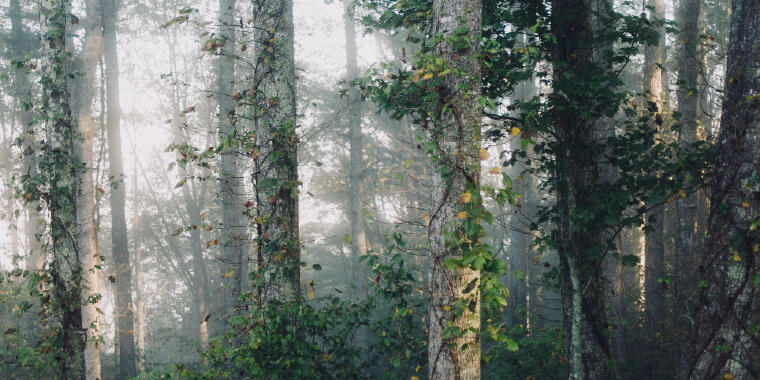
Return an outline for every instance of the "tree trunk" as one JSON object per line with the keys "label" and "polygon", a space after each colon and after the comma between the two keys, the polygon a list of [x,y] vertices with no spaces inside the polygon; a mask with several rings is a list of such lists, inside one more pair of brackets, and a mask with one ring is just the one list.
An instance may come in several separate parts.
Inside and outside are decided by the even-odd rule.
{"label": "tree trunk", "polygon": [[[665,302],[664,285],[659,282],[665,277],[664,214],[664,205],[658,204],[666,199],[654,200],[653,205],[647,205],[649,209],[646,216],[646,225],[650,229],[645,238],[645,245],[644,262],[645,268],[644,293],[646,317],[651,330],[649,338],[649,352],[659,352],[660,341],[657,336],[663,333],[665,317]],[[655,104],[654,122],[661,130],[665,109],[663,67],[665,63],[665,55],[666,33],[664,23],[658,22],[665,18],[665,0],[649,0],[648,4],[652,9],[649,14],[650,19],[657,19],[656,28],[658,35],[657,43],[646,47],[643,78],[643,88],[647,101]],[[652,366],[653,371],[658,370]]]}
{"label": "tree trunk", "polygon": [[100,327],[98,306],[100,295],[101,256],[97,249],[97,238],[95,226],[95,185],[93,175],[95,169],[93,150],[95,123],[92,112],[98,67],[103,48],[100,0],[87,0],[86,5],[86,32],[81,55],[77,60],[77,70],[81,73],[75,83],[74,105],[77,115],[77,131],[80,136],[74,146],[75,156],[81,166],[79,172],[78,195],[76,199],[78,254],[82,276],[81,283],[82,317],[82,329],[85,333],[84,349],[85,375],[86,380],[96,380],[101,378],[101,367],[99,341]]}
{"label": "tree trunk", "polygon": [[[361,300],[367,298],[367,277],[366,266],[358,260],[367,254],[367,243],[364,218],[362,214],[362,203],[364,198],[363,175],[363,145],[361,107],[358,91],[352,86],[347,95],[349,110],[347,121],[349,125],[349,147],[350,151],[349,186],[350,209],[349,218],[351,229],[352,273],[355,279],[356,293],[357,298]],[[353,19],[354,15],[353,1],[349,0],[343,0],[345,12],[344,19],[344,28],[346,43],[346,80],[351,81],[357,79],[358,75],[356,33]]]}
{"label": "tree trunk", "polygon": [[258,145],[254,155],[256,159],[256,166],[253,180],[256,188],[257,254],[258,271],[266,285],[257,289],[260,306],[276,299],[282,302],[295,302],[301,299],[300,288],[300,253],[298,205],[299,189],[297,147],[299,140],[297,132],[294,44],[293,5],[292,0],[275,1],[261,0],[255,19],[258,31],[257,56],[256,79],[260,84],[255,94],[255,126]]}
{"label": "tree trunk", "polygon": [[233,97],[235,74],[235,60],[230,56],[236,54],[236,23],[235,18],[236,0],[219,0],[220,36],[226,40],[223,53],[217,57],[217,102],[219,106],[221,140],[230,140],[230,144],[224,151],[222,156],[221,193],[223,211],[223,226],[222,243],[223,247],[222,268],[224,308],[225,313],[230,314],[235,310],[242,291],[243,282],[247,277],[244,253],[247,240],[243,217],[244,189],[243,180],[238,159],[240,152],[237,143],[244,134],[244,130],[237,131],[236,101]]}
{"label": "tree trunk", "polygon": [[[31,85],[25,69],[21,68],[14,70],[13,94],[19,103],[19,120],[22,125],[21,147],[23,156],[23,165],[22,174],[31,180],[38,175],[37,160],[37,153],[39,149],[33,124],[35,116],[24,104],[30,101]],[[26,251],[27,258],[26,265],[29,270],[38,271],[42,269],[44,264],[44,257],[39,240],[36,235],[39,231],[38,225],[40,218],[39,201],[35,196],[25,200],[25,207],[27,215],[24,231],[27,244]],[[27,45],[22,22],[22,10],[19,0],[10,0],[8,15],[11,22],[11,49],[12,59],[21,60],[27,52],[23,47]]]}
{"label": "tree trunk", "polygon": [[139,206],[137,188],[138,179],[137,172],[137,165],[135,165],[133,181],[133,214],[132,218],[133,228],[132,227],[135,257],[134,266],[135,272],[136,304],[136,320],[137,326],[136,330],[137,334],[137,345],[135,353],[137,361],[136,366],[137,371],[141,373],[145,371],[145,322],[144,316],[145,312],[144,307],[143,282],[143,274],[141,264],[142,260],[141,239],[137,239],[137,233],[140,222],[138,212]]}
{"label": "tree trunk", "polygon": [[[677,40],[678,52],[678,80],[679,86],[677,94],[678,109],[681,114],[681,128],[678,134],[678,142],[683,148],[697,141],[697,129],[699,93],[698,79],[700,63],[699,54],[699,28],[700,0],[681,0],[679,4],[679,17],[680,29]],[[683,378],[688,367],[689,346],[685,343],[690,333],[690,317],[687,305],[695,289],[696,262],[694,254],[694,248],[697,201],[696,193],[689,191],[687,195],[678,200],[676,205],[675,262],[675,279],[676,325],[679,343],[679,373]]]}
{"label": "tree trunk", "polygon": [[134,306],[132,302],[132,272],[129,258],[128,239],[125,208],[126,198],[126,188],[123,161],[120,120],[121,120],[121,108],[119,94],[119,64],[117,51],[116,28],[118,7],[116,0],[102,0],[104,48],[106,92],[108,149],[110,169],[110,199],[112,230],[112,250],[115,268],[114,275],[116,283],[115,322],[118,330],[119,364],[117,379],[127,379],[136,376],[134,336]]}
{"label": "tree trunk", "polygon": [[[478,0],[460,0],[452,1],[434,0],[433,5],[433,34],[443,34],[444,41],[435,45],[434,54],[447,62],[456,74],[448,74],[443,79],[439,108],[434,116],[436,127],[429,132],[437,147],[435,154],[441,158],[434,162],[432,205],[428,235],[430,243],[429,281],[430,303],[430,323],[428,341],[429,379],[476,379],[480,377],[480,342],[478,334],[480,327],[480,272],[468,266],[456,268],[453,272],[446,263],[450,259],[461,259],[463,255],[462,247],[455,243],[447,235],[459,236],[464,230],[464,221],[457,216],[470,200],[464,195],[472,191],[479,191],[480,182],[481,110],[479,103],[481,70],[477,55],[481,52],[476,41],[466,48],[457,48],[444,39],[465,27],[467,37],[474,41],[481,35],[482,2]],[[454,313],[455,306],[462,303],[467,305],[459,316]],[[447,338],[445,331],[451,331],[450,325],[460,331]],[[441,171],[445,168],[451,171],[450,177],[444,178]],[[451,112],[441,110],[444,104],[451,106]],[[467,96],[460,90],[463,86],[469,88]]]}
{"label": "tree trunk", "polygon": [[598,99],[578,88],[576,82],[598,80],[590,74],[595,69],[609,75],[609,63],[602,60],[595,62],[602,48],[588,49],[588,41],[599,41],[599,33],[607,27],[609,4],[604,0],[601,5],[594,1],[554,0],[552,4],[552,30],[558,39],[553,58],[554,71],[553,80],[555,90],[553,94],[557,141],[556,160],[562,164],[556,169],[558,216],[557,238],[560,264],[565,351],[568,361],[570,379],[593,379],[612,378],[608,363],[611,359],[606,322],[603,260],[611,245],[606,236],[609,229],[596,225],[590,226],[573,216],[578,212],[596,212],[598,202],[597,195],[600,183],[611,179],[611,168],[598,165],[598,159],[590,147],[604,145],[602,138],[611,134],[609,123],[605,122],[597,108]]}
{"label": "tree trunk", "polygon": [[54,356],[58,367],[58,374],[63,378],[84,379],[84,341],[82,337],[82,311],[78,283],[82,273],[77,255],[77,219],[76,202],[79,165],[74,156],[75,127],[73,122],[69,101],[70,95],[67,83],[70,55],[66,47],[66,31],[68,0],[42,0],[40,4],[40,15],[42,46],[41,72],[43,121],[45,128],[46,142],[40,166],[44,181],[53,190],[44,195],[49,211],[50,250],[52,254],[50,269],[53,313],[60,313],[61,346],[55,348]]}
{"label": "tree trunk", "polygon": [[747,334],[756,334],[756,327],[760,321],[760,289],[757,285],[760,274],[759,255],[760,233],[756,227],[760,214],[760,184],[756,178],[756,173],[760,167],[760,63],[760,44],[760,2],[753,0],[734,0],[732,7],[732,17],[726,76],[725,97],[718,140],[718,159],[711,185],[710,210],[708,221],[708,240],[702,254],[701,277],[706,285],[700,292],[694,338],[690,346],[692,353],[688,375],[689,379],[713,379],[726,370],[729,359],[734,361],[731,370],[738,379],[744,377],[747,371],[758,373],[757,355],[760,349],[757,339]]}

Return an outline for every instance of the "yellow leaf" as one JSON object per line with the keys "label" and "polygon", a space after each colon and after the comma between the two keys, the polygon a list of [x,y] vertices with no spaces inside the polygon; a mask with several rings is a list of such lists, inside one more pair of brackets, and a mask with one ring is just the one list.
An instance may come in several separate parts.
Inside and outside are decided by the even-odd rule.
{"label": "yellow leaf", "polygon": [[308,288],[307,291],[307,296],[308,300],[313,300],[315,297],[315,290],[312,288]]}
{"label": "yellow leaf", "polygon": [[234,274],[234,269],[230,269],[228,272],[224,273],[221,277],[227,279],[231,278]]}
{"label": "yellow leaf", "polygon": [[460,219],[465,219],[467,217],[467,213],[464,211],[460,211],[459,213],[458,211],[457,217]]}
{"label": "yellow leaf", "polygon": [[419,377],[417,376],[411,376],[410,380],[419,380]]}
{"label": "yellow leaf", "polygon": [[433,74],[432,73],[428,73],[424,75],[423,78],[425,80],[431,79],[433,76]]}
{"label": "yellow leaf", "polygon": [[429,213],[427,212],[423,215],[423,219],[425,223],[426,226],[429,222]]}
{"label": "yellow leaf", "polygon": [[735,379],[735,375],[732,373],[726,373],[724,376],[724,380],[733,380]]}
{"label": "yellow leaf", "polygon": [[415,368],[415,372],[419,372],[419,371],[421,367],[421,365],[419,365]]}
{"label": "yellow leaf", "polygon": [[520,128],[516,127],[512,127],[510,131],[510,136],[514,137],[515,136],[519,135],[521,131]]}
{"label": "yellow leaf", "polygon": [[738,253],[739,252],[735,251],[733,257],[733,261],[738,262],[740,262],[742,259]]}
{"label": "yellow leaf", "polygon": [[501,174],[501,171],[499,167],[493,167],[490,171],[490,173],[496,175]]}
{"label": "yellow leaf", "polygon": [[685,198],[687,195],[686,191],[682,189],[680,189],[679,188],[678,193],[681,198]]}
{"label": "yellow leaf", "polygon": [[261,216],[257,216],[256,218],[256,222],[260,225],[264,223],[263,218]]}
{"label": "yellow leaf", "polygon": [[218,244],[219,242],[219,240],[218,239],[214,239],[212,240],[207,242],[206,245],[207,248],[212,247]]}
{"label": "yellow leaf", "polygon": [[448,305],[444,305],[443,308],[444,311],[448,311],[450,310],[450,306]]}
{"label": "yellow leaf", "polygon": [[743,201],[741,205],[742,205],[743,208],[748,208],[750,207],[750,203],[747,201]]}
{"label": "yellow leaf", "polygon": [[760,252],[760,242],[759,244],[755,244],[753,247],[753,251],[756,252]]}
{"label": "yellow leaf", "polygon": [[471,201],[472,195],[467,191],[460,195],[460,202],[463,203],[468,203]]}
{"label": "yellow leaf", "polygon": [[480,160],[484,160],[488,159],[489,155],[489,154],[486,149],[481,148],[479,151],[479,156]]}
{"label": "yellow leaf", "polygon": [[386,336],[386,332],[384,331],[382,331],[381,334],[384,338]]}

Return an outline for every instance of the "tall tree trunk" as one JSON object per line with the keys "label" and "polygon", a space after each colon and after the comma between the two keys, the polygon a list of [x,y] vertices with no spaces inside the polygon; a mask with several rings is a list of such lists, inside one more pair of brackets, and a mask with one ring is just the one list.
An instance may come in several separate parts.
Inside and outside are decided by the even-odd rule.
{"label": "tall tree trunk", "polygon": [[[480,272],[468,266],[451,270],[446,262],[451,259],[462,259],[463,253],[462,248],[446,235],[458,236],[464,229],[464,222],[458,216],[469,199],[460,197],[472,191],[479,191],[480,182],[481,110],[479,105],[481,68],[477,57],[480,51],[477,41],[481,32],[482,4],[480,0],[458,0],[454,1],[434,0],[433,5],[433,34],[443,34],[444,40],[434,47],[434,54],[447,62],[456,74],[445,75],[442,83],[444,98],[440,100],[439,108],[445,104],[451,107],[451,111],[436,110],[435,130],[431,130],[431,137],[436,143],[437,148],[435,154],[442,158],[434,163],[432,203],[428,233],[430,245],[429,276],[430,308],[430,323],[428,341],[429,379],[476,379],[480,377],[480,343],[478,333],[480,326]],[[473,42],[466,48],[457,48],[445,39],[463,28],[467,30],[466,35]],[[454,314],[455,306],[463,302],[468,305],[459,315]],[[446,338],[444,331],[451,330],[451,325],[460,332]],[[442,171],[447,167],[452,173],[444,179]],[[467,97],[462,91],[463,86],[469,88]]]}
{"label": "tall tree trunk", "polygon": [[[650,352],[658,352],[660,340],[656,338],[656,334],[663,332],[663,322],[665,318],[665,302],[664,285],[659,282],[665,277],[664,214],[664,205],[657,205],[657,199],[654,205],[648,205],[647,226],[650,230],[646,235],[644,260],[645,270],[644,297],[647,320],[652,329],[652,333],[650,337]],[[657,21],[656,28],[658,35],[657,43],[646,47],[644,68],[643,87],[647,101],[655,104],[654,122],[661,130],[665,109],[663,67],[665,63],[665,50],[666,38],[664,22]],[[650,12],[650,19],[664,20],[665,14],[665,5],[664,0],[649,0],[648,5],[653,8]],[[658,202],[664,202],[663,198]]]}
{"label": "tall tree trunk", "polygon": [[42,0],[40,4],[40,15],[42,46],[41,73],[43,118],[46,138],[44,150],[40,165],[42,174],[51,191],[45,195],[49,213],[50,249],[52,256],[49,272],[51,280],[53,313],[60,313],[61,344],[54,352],[58,374],[63,378],[84,379],[84,341],[82,337],[82,312],[79,285],[81,270],[77,253],[77,215],[76,206],[78,173],[80,166],[74,156],[74,142],[76,130],[72,117],[69,101],[70,95],[67,82],[69,70],[70,55],[66,46],[66,32],[68,0]]}
{"label": "tall tree trunk", "polygon": [[710,210],[708,221],[708,240],[702,254],[701,276],[706,286],[700,293],[694,338],[691,345],[692,353],[688,375],[689,379],[714,379],[724,370],[729,359],[735,360],[734,376],[741,379],[750,370],[756,378],[760,370],[756,360],[760,351],[756,328],[760,320],[760,288],[758,284],[760,273],[760,231],[756,228],[760,213],[759,183],[755,176],[760,166],[760,59],[760,2],[753,0],[734,0],[732,7],[732,19],[727,64],[725,94],[718,144],[718,159],[711,185]]}
{"label": "tall tree trunk", "polygon": [[[23,157],[23,164],[22,175],[32,178],[36,177],[38,173],[37,162],[38,146],[35,131],[33,124],[35,116],[27,107],[26,103],[30,101],[31,93],[31,85],[25,68],[19,68],[14,71],[14,78],[12,91],[19,104],[19,120],[22,125],[21,146]],[[40,203],[36,197],[31,197],[26,202],[25,207],[27,215],[24,231],[27,243],[26,252],[27,259],[26,263],[27,269],[38,271],[43,268],[44,256],[37,235],[39,231],[38,225],[40,218]],[[21,60],[27,52],[22,47],[28,45],[22,22],[22,10],[19,0],[10,0],[8,15],[11,22],[11,49],[12,59]]]}
{"label": "tall tree trunk", "polygon": [[236,0],[219,0],[220,35],[226,40],[223,53],[217,57],[217,102],[219,106],[221,140],[230,140],[230,145],[226,147],[222,157],[221,194],[223,210],[223,231],[222,240],[223,250],[222,267],[224,310],[229,314],[233,312],[241,295],[243,282],[247,277],[244,254],[246,243],[246,231],[243,218],[243,200],[245,189],[238,159],[240,152],[237,143],[246,132],[237,130],[236,101],[233,97],[235,74],[235,61],[230,57],[236,53],[236,24],[235,20]]}
{"label": "tall tree trunk", "polygon": [[121,138],[121,109],[119,93],[119,65],[117,49],[116,28],[118,7],[117,0],[102,0],[104,49],[106,92],[108,149],[109,155],[111,192],[110,194],[112,251],[114,260],[116,284],[115,322],[118,330],[119,364],[117,379],[127,379],[136,376],[133,316],[132,289],[132,272],[129,259],[128,239],[125,208],[126,198],[126,191]]}
{"label": "tall tree trunk", "polygon": [[604,144],[604,138],[613,132],[597,110],[599,99],[579,88],[576,82],[599,80],[591,73],[595,71],[610,75],[609,64],[603,60],[595,61],[603,47],[588,49],[590,41],[600,42],[599,33],[608,26],[610,5],[604,0],[601,5],[594,1],[554,0],[552,4],[552,31],[558,38],[553,59],[554,70],[553,79],[555,90],[553,94],[557,140],[556,159],[560,164],[556,170],[558,215],[558,253],[560,261],[563,325],[565,337],[565,352],[568,358],[569,379],[599,379],[612,377],[608,365],[611,358],[606,324],[603,259],[611,244],[606,236],[607,228],[588,224],[573,217],[575,212],[588,212],[597,208],[599,184],[611,180],[611,168],[600,167],[591,147]]}
{"label": "tall tree trunk", "polygon": [[[352,274],[356,279],[357,298],[365,299],[367,295],[367,275],[364,264],[359,262],[359,258],[367,254],[367,242],[364,218],[362,214],[362,203],[364,199],[363,174],[363,145],[361,108],[358,90],[352,87],[348,94],[349,115],[347,119],[349,126],[349,147],[350,151],[349,176],[349,191],[350,205],[349,220],[351,227]],[[344,19],[344,31],[346,42],[346,79],[350,81],[355,80],[358,75],[356,33],[353,19],[354,15],[353,0],[343,0],[345,12]]]}
{"label": "tall tree trunk", "polygon": [[297,129],[293,10],[292,0],[275,1],[271,0],[260,0],[255,20],[258,30],[257,58],[256,77],[260,84],[255,94],[257,107],[254,111],[257,142],[256,165],[254,176],[257,212],[257,260],[259,274],[265,277],[266,288],[257,287],[260,305],[276,299],[282,302],[294,302],[300,300],[300,254],[298,201],[299,191],[297,145],[299,141]]}
{"label": "tall tree trunk", "polygon": [[[699,17],[701,0],[681,0],[679,4],[678,17],[680,28],[677,41],[678,51],[678,81],[679,87],[677,92],[678,108],[681,115],[681,128],[678,134],[678,142],[683,148],[697,141],[698,102],[700,98],[698,81],[700,67],[699,50]],[[675,262],[675,277],[676,327],[678,329],[679,373],[683,378],[688,367],[689,346],[685,343],[690,333],[690,317],[687,304],[696,287],[694,280],[696,273],[696,264],[694,248],[697,201],[696,193],[689,191],[687,195],[678,200],[676,205]]]}
{"label": "tall tree trunk", "polygon": [[81,74],[76,81],[73,108],[77,114],[76,123],[79,136],[74,146],[75,156],[81,166],[79,173],[78,194],[76,201],[78,252],[82,277],[80,286],[81,290],[82,308],[81,327],[85,334],[84,350],[85,376],[86,380],[96,380],[101,378],[101,367],[99,341],[100,325],[98,307],[100,293],[101,256],[97,249],[97,239],[95,221],[95,186],[93,172],[95,170],[93,148],[95,123],[93,116],[93,105],[97,80],[96,76],[103,47],[100,0],[87,0],[86,5],[86,32],[81,55],[77,60],[77,69]]}
{"label": "tall tree trunk", "polygon": [[133,240],[135,256],[134,266],[135,272],[136,304],[136,310],[135,308],[137,326],[136,330],[137,334],[137,345],[135,353],[137,360],[137,371],[141,372],[145,372],[145,317],[143,287],[143,274],[141,264],[142,260],[141,239],[137,239],[137,232],[140,221],[138,211],[139,207],[137,187],[138,180],[137,171],[137,163],[134,168],[133,181],[133,209],[132,222]]}

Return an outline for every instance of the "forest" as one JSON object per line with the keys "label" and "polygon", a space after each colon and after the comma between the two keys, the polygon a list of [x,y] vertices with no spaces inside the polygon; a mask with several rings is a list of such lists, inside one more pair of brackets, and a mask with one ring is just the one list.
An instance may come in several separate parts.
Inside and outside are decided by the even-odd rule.
{"label": "forest", "polygon": [[431,379],[589,379],[760,380],[760,0],[0,0],[0,379]]}

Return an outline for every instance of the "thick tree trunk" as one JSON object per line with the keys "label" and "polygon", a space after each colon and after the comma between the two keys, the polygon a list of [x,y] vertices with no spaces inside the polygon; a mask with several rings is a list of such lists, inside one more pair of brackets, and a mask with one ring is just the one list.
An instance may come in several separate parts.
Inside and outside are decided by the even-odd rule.
{"label": "thick tree trunk", "polygon": [[254,175],[257,211],[257,260],[259,274],[264,276],[265,287],[257,289],[260,305],[276,299],[282,302],[294,302],[301,299],[300,286],[300,253],[298,205],[299,189],[297,147],[299,140],[297,133],[296,94],[294,48],[293,0],[278,1],[261,0],[261,4],[255,17],[258,33],[257,56],[256,79],[260,84],[256,95],[255,124],[257,136],[256,169]]}
{"label": "thick tree trunk", "polygon": [[743,378],[748,371],[758,374],[757,354],[760,350],[755,329],[760,321],[760,288],[756,285],[760,274],[760,234],[756,224],[760,216],[760,182],[755,178],[760,166],[760,59],[760,3],[755,0],[734,0],[732,7],[732,18],[726,77],[725,97],[718,140],[718,160],[711,186],[710,213],[708,220],[708,240],[702,254],[701,276],[706,286],[700,293],[695,329],[696,333],[690,346],[692,353],[688,375],[690,379],[714,379],[727,369],[727,364],[731,359],[735,362],[728,367],[737,378]]}
{"label": "thick tree trunk", "polygon": [[52,255],[49,272],[51,280],[53,312],[60,314],[61,328],[61,346],[56,347],[54,354],[60,377],[76,379],[84,378],[84,340],[82,334],[81,300],[78,283],[82,277],[77,254],[76,225],[77,174],[80,168],[73,151],[76,130],[73,122],[69,101],[70,95],[67,83],[70,55],[66,47],[66,32],[68,0],[42,0],[40,4],[40,14],[42,45],[41,71],[42,75],[42,104],[46,141],[40,167],[44,180],[52,190],[44,195],[49,211],[50,251]]}
{"label": "thick tree trunk", "polygon": [[77,131],[81,139],[75,143],[75,157],[82,166],[79,171],[79,189],[76,201],[78,252],[82,277],[81,281],[82,317],[82,329],[85,333],[84,351],[85,369],[85,379],[96,380],[101,378],[101,367],[99,341],[100,325],[98,306],[100,295],[101,256],[97,249],[97,238],[95,224],[95,185],[93,175],[95,169],[93,150],[95,123],[92,113],[98,67],[103,48],[100,0],[88,0],[86,4],[87,20],[85,37],[77,69],[81,74],[76,81],[76,93],[73,97],[77,116]]}
{"label": "thick tree trunk", "polygon": [[126,197],[126,188],[121,140],[121,108],[119,94],[119,65],[116,40],[117,0],[102,0],[104,48],[106,92],[108,146],[110,170],[110,181],[116,185],[111,187],[110,202],[112,228],[111,232],[116,284],[115,322],[118,330],[119,364],[117,379],[127,379],[136,376],[134,336],[134,306],[132,302],[132,272],[129,260],[128,239],[125,209]]}
{"label": "thick tree trunk", "polygon": [[238,304],[238,299],[241,295],[243,282],[247,277],[244,253],[247,242],[243,216],[244,188],[242,175],[238,158],[240,151],[236,143],[244,134],[244,130],[237,131],[236,101],[233,97],[235,74],[235,61],[229,56],[236,54],[236,23],[235,18],[236,0],[219,0],[220,35],[226,40],[222,53],[217,58],[217,102],[219,106],[221,140],[231,139],[231,145],[227,146],[222,156],[221,191],[223,218],[222,242],[223,248],[222,266],[224,313],[231,314]]}
{"label": "thick tree trunk", "polygon": [[[478,101],[480,94],[480,64],[478,60],[479,48],[477,41],[481,31],[482,3],[478,0],[462,0],[450,1],[434,0],[433,5],[433,34],[443,34],[444,41],[435,46],[434,54],[447,62],[455,73],[444,76],[441,102],[451,106],[450,112],[438,110],[439,114],[434,115],[436,127],[429,132],[437,147],[435,154],[442,158],[434,163],[432,206],[428,233],[430,244],[429,280],[430,304],[430,320],[428,341],[429,379],[476,379],[480,377],[480,343],[478,333],[480,326],[480,272],[470,267],[459,267],[452,271],[446,263],[449,259],[462,259],[462,248],[447,235],[459,236],[463,229],[463,220],[457,217],[465,205],[461,196],[472,191],[479,191],[480,182],[481,110]],[[457,48],[444,39],[463,29],[467,29],[466,36],[473,41],[466,49]],[[461,303],[468,305],[459,315],[454,314],[455,306]],[[446,167],[452,172],[447,179],[442,176],[442,167]],[[452,327],[460,331],[452,337],[444,336]],[[463,93],[462,87],[469,88],[467,96]],[[466,195],[463,200],[469,201]]]}
{"label": "thick tree trunk", "polygon": [[554,91],[557,142],[556,159],[560,164],[557,170],[558,236],[563,317],[563,328],[565,336],[565,353],[568,357],[569,375],[571,379],[599,379],[612,377],[607,363],[611,360],[606,324],[603,259],[609,248],[606,227],[584,225],[584,222],[572,217],[574,212],[595,210],[597,202],[596,196],[600,183],[612,179],[612,168],[600,167],[591,147],[604,143],[603,138],[614,133],[597,110],[587,117],[584,112],[596,109],[598,100],[588,94],[574,89],[578,86],[567,81],[593,80],[592,69],[609,71],[609,63],[602,60],[595,62],[604,46],[588,49],[589,41],[599,41],[597,33],[607,27],[609,4],[605,1],[598,5],[595,1],[555,0],[552,4],[552,30],[558,39],[553,59],[555,87],[564,89]]}
{"label": "thick tree trunk", "polygon": [[[364,188],[362,183],[363,159],[363,145],[361,107],[358,91],[352,87],[348,94],[349,115],[347,119],[349,126],[349,148],[350,152],[349,175],[349,193],[350,203],[349,220],[351,227],[352,274],[355,279],[356,295],[358,299],[365,299],[367,295],[367,277],[366,266],[358,260],[367,253],[367,242],[364,218],[362,214],[362,204],[364,197]],[[349,0],[343,0],[345,12],[344,19],[344,28],[346,43],[346,77],[348,81],[355,80],[358,75],[356,35],[354,22],[353,1]]]}

